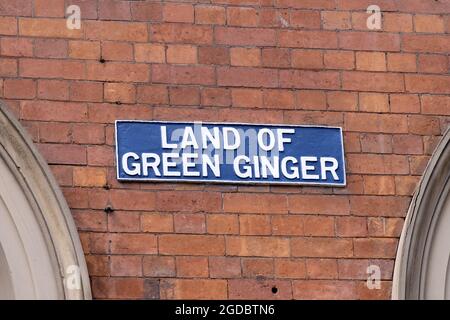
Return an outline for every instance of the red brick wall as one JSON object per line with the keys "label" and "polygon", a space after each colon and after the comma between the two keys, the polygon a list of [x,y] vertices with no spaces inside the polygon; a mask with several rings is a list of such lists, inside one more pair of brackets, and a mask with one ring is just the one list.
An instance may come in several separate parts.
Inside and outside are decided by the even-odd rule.
{"label": "red brick wall", "polygon": [[[86,255],[95,298],[389,298],[396,247],[411,195],[429,157],[450,119],[450,88],[449,63],[450,41],[450,0],[190,0],[168,1],[55,0],[0,0],[0,94],[30,133],[51,167],[63,190],[75,218]],[[332,188],[142,183],[119,183],[115,180],[113,125],[115,119],[141,119],[337,125],[344,127],[348,182],[347,188]],[[383,28],[380,32],[367,30],[365,9],[372,4],[378,4],[383,12]],[[65,5],[80,4],[82,17],[82,30],[68,30],[64,17]],[[365,283],[368,264],[380,265],[383,279],[381,290],[368,290]],[[109,214],[104,211],[108,205],[115,211]]]}

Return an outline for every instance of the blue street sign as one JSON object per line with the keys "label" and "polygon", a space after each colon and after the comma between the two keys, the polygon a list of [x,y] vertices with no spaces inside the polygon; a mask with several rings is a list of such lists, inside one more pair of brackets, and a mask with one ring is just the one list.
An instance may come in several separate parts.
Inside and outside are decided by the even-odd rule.
{"label": "blue street sign", "polygon": [[333,186],[346,186],[346,181],[342,129],[338,127],[274,125],[223,123],[136,121],[117,120],[116,125],[116,145],[117,179],[123,181],[183,181],[208,183],[289,184]]}

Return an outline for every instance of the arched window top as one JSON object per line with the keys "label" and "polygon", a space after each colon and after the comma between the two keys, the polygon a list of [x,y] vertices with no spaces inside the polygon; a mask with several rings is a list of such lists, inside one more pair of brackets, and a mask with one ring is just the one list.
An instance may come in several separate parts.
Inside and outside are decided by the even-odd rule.
{"label": "arched window top", "polygon": [[430,160],[412,200],[406,219],[399,245],[395,267],[392,298],[397,299],[450,299],[450,267],[449,263],[450,253],[450,129],[444,135]]}
{"label": "arched window top", "polygon": [[76,228],[69,209],[63,196],[46,163],[40,155],[25,131],[9,112],[4,104],[0,101],[0,180],[0,220],[0,279],[9,292],[3,294],[5,298],[28,299],[91,299],[89,279],[84,256]]}

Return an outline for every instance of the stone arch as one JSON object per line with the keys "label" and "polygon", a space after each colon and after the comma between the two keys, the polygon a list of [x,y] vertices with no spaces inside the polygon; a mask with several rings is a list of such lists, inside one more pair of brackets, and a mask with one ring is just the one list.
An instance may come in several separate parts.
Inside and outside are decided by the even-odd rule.
{"label": "stone arch", "polygon": [[75,225],[66,202],[49,168],[18,121],[9,113],[5,105],[0,100],[0,268],[0,298],[11,299],[90,299],[91,295],[89,279],[83,252]]}
{"label": "stone arch", "polygon": [[413,198],[407,215],[398,249],[395,267],[392,297],[396,299],[450,299],[450,184],[450,129],[444,135],[429,162]]}

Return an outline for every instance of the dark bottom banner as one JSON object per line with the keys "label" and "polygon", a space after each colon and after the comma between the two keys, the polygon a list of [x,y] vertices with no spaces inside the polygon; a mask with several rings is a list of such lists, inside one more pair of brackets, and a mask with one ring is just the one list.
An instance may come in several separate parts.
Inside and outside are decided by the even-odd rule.
{"label": "dark bottom banner", "polygon": [[45,319],[54,317],[60,319],[64,319],[68,317],[72,319],[86,319],[97,317],[104,319],[156,319],[160,320],[167,319],[282,319],[321,319],[326,317],[332,319],[347,318],[363,319],[380,318],[389,318],[397,316],[402,318],[412,316],[419,317],[428,315],[431,310],[435,313],[439,312],[438,308],[448,309],[450,303],[442,301],[80,301],[76,302],[48,301],[2,301],[0,305],[1,310],[6,314],[9,310],[16,318],[23,313],[23,318],[27,320],[30,314],[33,318],[41,314]]}

